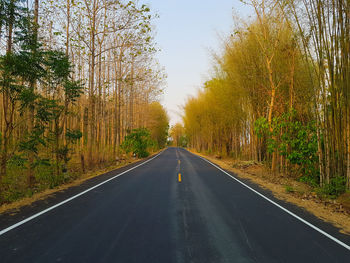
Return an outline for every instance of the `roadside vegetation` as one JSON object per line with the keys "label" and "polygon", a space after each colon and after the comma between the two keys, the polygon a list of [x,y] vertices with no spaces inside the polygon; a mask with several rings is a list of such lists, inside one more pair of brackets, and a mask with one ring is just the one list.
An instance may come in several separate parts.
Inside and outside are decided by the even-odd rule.
{"label": "roadside vegetation", "polygon": [[171,141],[171,145],[179,147],[187,147],[188,142],[187,139],[184,127],[183,126],[181,123],[177,123],[171,127],[169,131],[170,138],[172,139]]}
{"label": "roadside vegetation", "polygon": [[157,49],[153,37],[153,19],[157,17],[147,6],[137,1],[69,0],[48,1],[0,0],[0,205],[73,181],[84,173],[127,162],[134,154],[140,159],[165,146],[167,138],[168,118],[166,111],[159,102],[159,98],[163,91],[165,75],[155,59]]}
{"label": "roadside vegetation", "polygon": [[[249,161],[262,165],[271,176],[277,178],[282,177],[305,183],[320,196],[331,198],[341,197],[349,200],[350,178],[350,37],[349,1],[324,1],[314,0],[306,1],[252,0],[247,2],[255,11],[255,17],[248,20],[236,18],[234,28],[223,41],[222,48],[214,57],[213,73],[194,97],[190,97],[184,105],[184,127],[189,146],[200,152],[222,158],[231,158],[232,163]],[[294,192],[292,185],[285,185],[285,191]]]}

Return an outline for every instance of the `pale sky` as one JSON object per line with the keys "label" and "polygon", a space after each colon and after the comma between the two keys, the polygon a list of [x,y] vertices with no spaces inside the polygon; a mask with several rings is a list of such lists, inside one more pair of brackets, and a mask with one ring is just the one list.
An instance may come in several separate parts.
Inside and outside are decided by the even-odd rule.
{"label": "pale sky", "polygon": [[181,120],[181,107],[184,103],[189,95],[193,95],[205,80],[209,73],[211,66],[211,61],[210,50],[219,50],[220,42],[219,35],[225,35],[229,34],[233,24],[233,11],[242,17],[246,17],[250,12],[250,8],[244,5],[238,0],[151,0],[145,0],[152,10],[160,15],[160,18],[156,19],[155,23],[157,34],[155,39],[162,51],[158,55],[160,64],[164,67],[168,76],[167,83],[167,87],[163,96],[162,103],[166,108],[170,117],[170,124],[172,125]]}

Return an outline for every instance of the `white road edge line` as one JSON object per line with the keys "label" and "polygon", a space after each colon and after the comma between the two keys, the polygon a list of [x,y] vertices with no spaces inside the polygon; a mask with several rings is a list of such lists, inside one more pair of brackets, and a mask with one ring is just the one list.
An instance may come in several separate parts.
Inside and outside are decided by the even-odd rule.
{"label": "white road edge line", "polygon": [[115,179],[120,176],[145,164],[151,161],[157,157],[162,153],[165,151],[163,150],[155,156],[123,172],[118,174],[113,177],[94,186],[86,190],[67,199],[42,211],[35,214],[19,222],[4,229],[0,231],[0,236],[11,230],[20,226],[34,219],[35,218],[40,216],[64,204],[98,187],[110,181]]}
{"label": "white road edge line", "polygon": [[300,217],[282,206],[270,199],[241,181],[230,174],[215,164],[214,164],[208,160],[200,156],[193,153],[192,154],[204,160],[213,166],[233,179],[247,188],[266,200],[284,211],[295,218],[322,234],[337,243],[342,246],[348,250],[350,250],[350,246],[317,227]]}

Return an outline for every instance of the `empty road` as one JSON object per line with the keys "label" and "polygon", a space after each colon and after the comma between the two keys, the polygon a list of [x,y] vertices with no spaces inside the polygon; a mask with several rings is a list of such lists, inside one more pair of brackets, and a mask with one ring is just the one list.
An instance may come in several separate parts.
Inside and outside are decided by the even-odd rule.
{"label": "empty road", "polygon": [[[3,230],[0,235],[0,262],[139,262],[152,263],[191,262],[205,263],[238,262],[315,262],[319,263],[350,262],[349,238],[338,233],[335,228],[291,205],[278,201],[254,185],[252,187],[267,196],[270,200],[266,199],[201,158],[179,148],[168,148],[159,155],[145,163],[115,178],[114,176],[126,170],[117,170],[102,178],[109,181],[91,189],[102,181],[97,181],[79,192],[87,191],[77,197],[75,193],[64,198],[72,198],[53,208],[54,202],[58,203],[64,200],[51,200],[48,206],[43,205],[44,214],[36,215],[25,222],[19,220],[19,224],[12,225],[10,215],[0,215],[0,225]],[[304,222],[282,209],[287,209],[305,220]],[[19,213],[29,214],[28,209]],[[277,202],[282,208],[269,200]]]}

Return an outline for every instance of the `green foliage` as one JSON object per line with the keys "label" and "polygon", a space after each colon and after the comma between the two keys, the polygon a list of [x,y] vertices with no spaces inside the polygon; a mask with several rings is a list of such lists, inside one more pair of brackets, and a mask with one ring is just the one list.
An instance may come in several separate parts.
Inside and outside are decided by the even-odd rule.
{"label": "green foliage", "polygon": [[259,137],[267,137],[267,151],[270,153],[277,151],[289,161],[290,163],[299,167],[303,176],[301,180],[312,184],[317,177],[318,173],[317,166],[318,162],[317,151],[317,140],[316,127],[314,122],[309,122],[305,124],[298,120],[296,111],[292,109],[288,112],[283,114],[279,117],[274,117],[270,128],[266,119],[267,118],[259,118],[255,123],[255,131]]}
{"label": "green foliage", "polygon": [[40,96],[39,95],[35,93],[33,89],[23,88],[20,93],[19,96],[19,101],[21,105],[20,108],[21,112],[23,112],[34,104]]}
{"label": "green foliage", "polygon": [[149,148],[153,146],[154,146],[154,141],[152,141],[150,133],[148,129],[144,128],[140,128],[138,129],[134,129],[130,134],[126,136],[124,141],[121,146],[122,149],[127,153],[133,153],[135,154],[140,158],[148,157],[149,153],[147,150]]}
{"label": "green foliage", "polygon": [[176,146],[183,147],[187,147],[188,141],[187,137],[185,133],[185,130],[182,124],[180,123],[176,123],[175,125],[171,127],[170,131],[170,135],[172,139],[172,143]]}
{"label": "green foliage", "polygon": [[24,155],[15,154],[8,160],[8,164],[11,168],[12,167],[24,168],[25,166],[25,162],[26,164],[27,159],[22,156]]}
{"label": "green foliage", "polygon": [[188,140],[186,136],[184,135],[183,135],[179,137],[179,146],[182,147],[187,147],[188,143]]}
{"label": "green foliage", "polygon": [[[70,130],[66,131],[67,145],[60,143],[63,128],[61,124],[63,114],[68,114],[70,104],[74,104],[84,90],[81,81],[71,79],[72,66],[67,56],[59,50],[44,50],[40,41],[34,29],[33,18],[28,11],[25,16],[21,17],[23,10],[16,6],[17,17],[14,22],[16,28],[14,42],[17,48],[12,51],[0,56],[0,90],[8,100],[8,109],[19,109],[20,116],[32,115],[33,121],[33,128],[24,131],[20,139],[10,146],[17,150],[6,162],[10,169],[35,169],[35,172],[46,174],[45,170],[50,170],[47,176],[53,176],[52,163],[39,155],[41,147],[49,147],[56,155],[58,162],[62,161],[66,164],[70,159],[70,154],[72,150],[68,145],[74,143],[82,136],[80,131]],[[54,94],[59,94],[59,88],[64,90],[64,100],[55,99]],[[59,184],[59,172],[56,168],[57,174],[54,182],[50,182],[50,186]],[[11,141],[11,131],[4,140]],[[40,82],[41,90],[35,89],[36,84]],[[9,123],[9,128],[14,127],[18,123]],[[6,116],[11,116],[12,112],[8,112]],[[41,173],[39,167],[45,167]],[[33,157],[29,163],[29,157]]]}
{"label": "green foliage", "polygon": [[67,129],[66,134],[67,144],[57,148],[56,151],[59,160],[63,160],[66,165],[71,158],[70,155],[73,150],[73,149],[68,146],[71,144],[75,144],[82,136],[82,132],[79,130],[73,130]]}
{"label": "green foliage", "polygon": [[71,64],[68,57],[63,53],[64,52],[54,50],[50,50],[46,52],[45,51],[44,57],[45,55],[45,59],[44,61],[46,69],[45,79],[47,80],[49,85],[54,88],[58,85],[62,84],[68,77],[71,71]]}
{"label": "green foliage", "polygon": [[318,194],[327,196],[333,198],[335,198],[339,196],[344,193],[345,193],[346,189],[346,178],[342,176],[336,176],[332,178],[331,177],[329,184],[326,184],[322,187],[317,189]]}
{"label": "green foliage", "polygon": [[56,116],[59,111],[56,110],[59,106],[58,104],[57,106],[57,101],[52,99],[46,98],[40,96],[38,100],[36,102],[36,115],[35,113],[36,124],[45,127],[51,120],[55,119]]}
{"label": "green foliage", "polygon": [[17,78],[18,76],[18,69],[22,62],[17,54],[9,53],[0,57],[0,82],[1,92],[7,96],[12,104],[19,100],[21,103],[25,103],[25,99],[28,97],[23,97],[23,93],[26,91],[25,86],[19,83]]}
{"label": "green foliage", "polygon": [[285,185],[285,190],[287,193],[291,193],[295,192],[294,188],[293,187],[289,185]]}
{"label": "green foliage", "polygon": [[152,102],[148,107],[148,117],[149,121],[147,127],[147,128],[150,132],[151,137],[155,144],[154,143],[155,148],[163,148],[166,144],[168,136],[169,124],[169,119],[165,109],[164,108],[159,102]]}
{"label": "green foliage", "polygon": [[51,189],[60,185],[68,181],[69,179],[68,175],[63,174],[55,175],[54,163],[52,163],[48,160],[43,160],[43,162],[37,162],[35,168],[35,177],[37,182],[37,186],[38,190],[43,190],[48,188]]}
{"label": "green foliage", "polygon": [[63,160],[66,164],[70,159],[68,155],[69,153],[69,148],[67,146],[63,146],[61,147],[60,147],[56,149],[56,153],[59,159],[59,160]]}
{"label": "green foliage", "polygon": [[82,132],[79,130],[73,130],[67,129],[66,134],[67,141],[68,140],[72,143],[76,143],[82,136]]}
{"label": "green foliage", "polygon": [[266,118],[265,117],[261,117],[257,119],[254,124],[254,130],[258,137],[261,138],[269,133],[268,130],[269,130],[269,126]]}
{"label": "green foliage", "polygon": [[299,177],[299,181],[302,182],[303,182],[313,187],[318,187],[319,185],[319,176],[318,171],[315,170],[315,172],[311,174],[306,175],[302,175]]}
{"label": "green foliage", "polygon": [[46,142],[43,136],[44,132],[44,130],[40,128],[35,128],[31,134],[28,134],[28,136],[24,137],[24,139],[19,142],[19,151],[27,153],[32,152],[36,154],[38,154],[38,149],[39,145],[45,146],[46,144]]}
{"label": "green foliage", "polygon": [[78,81],[70,80],[69,79],[64,82],[64,90],[66,97],[67,102],[75,103],[78,98],[83,94],[83,91],[84,87],[82,81]]}

